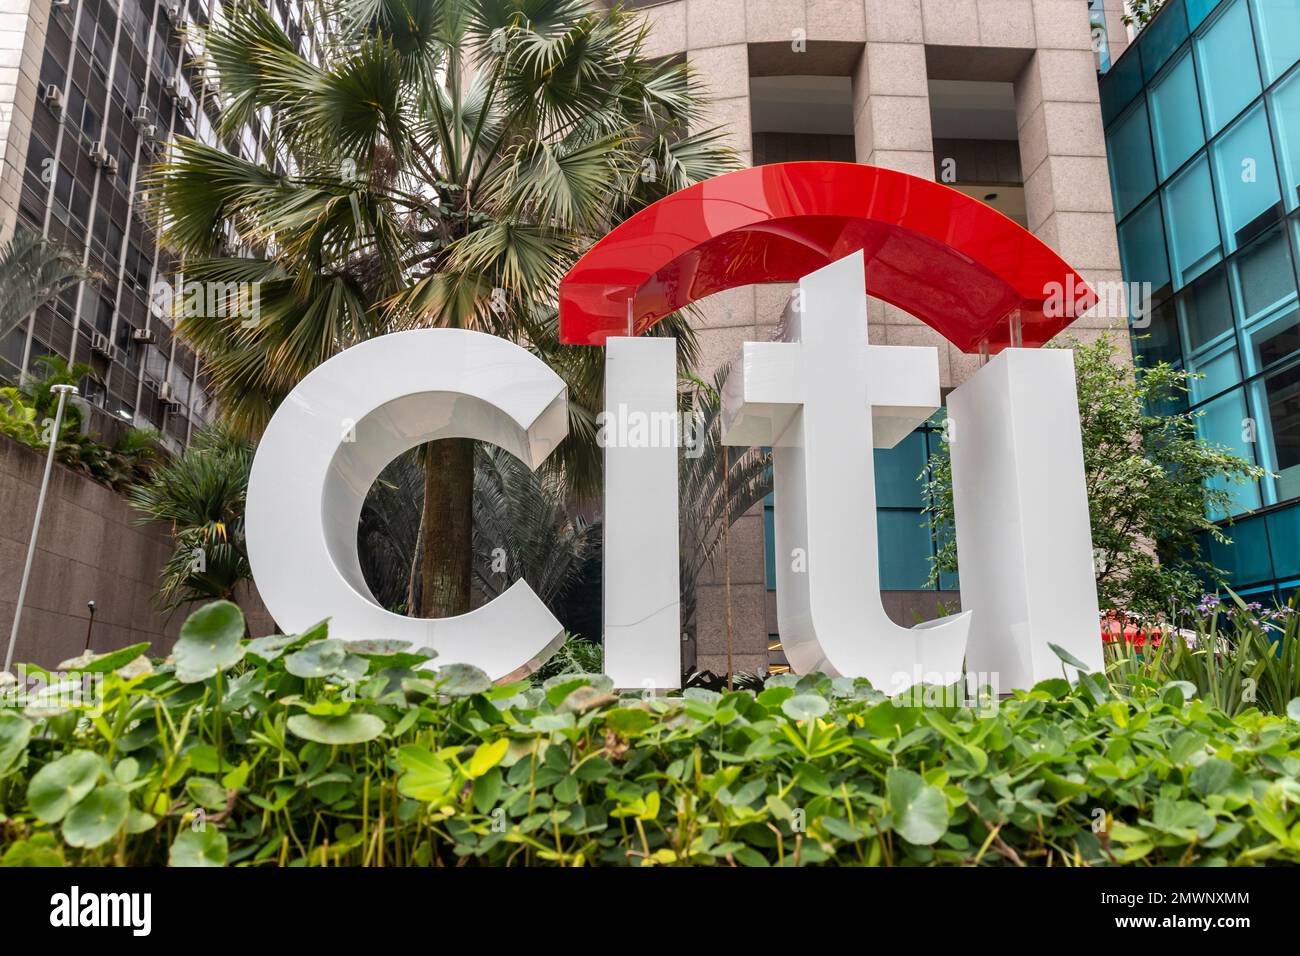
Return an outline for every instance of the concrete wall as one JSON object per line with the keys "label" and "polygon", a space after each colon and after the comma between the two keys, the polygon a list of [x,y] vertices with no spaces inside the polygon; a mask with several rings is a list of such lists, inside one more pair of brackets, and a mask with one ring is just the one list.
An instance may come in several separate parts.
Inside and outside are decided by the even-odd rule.
{"label": "concrete wall", "polygon": [[[167,620],[155,607],[160,568],[172,549],[165,525],[137,525],[138,514],[113,490],[58,464],[52,474],[14,660],[52,666],[84,651],[87,633],[87,600],[97,602],[91,647],[98,652],[149,640],[154,655],[163,656],[169,651],[186,613],[184,608]],[[0,640],[7,645],[45,462],[45,455],[0,435]],[[275,629],[254,591],[239,599],[255,634],[272,633]]]}
{"label": "concrete wall", "polygon": [[[649,54],[686,57],[714,99],[699,126],[721,126],[745,164],[754,162],[749,77],[779,75],[848,76],[852,80],[854,151],[858,161],[935,179],[935,147],[930,118],[929,79],[1013,82],[1028,227],[1090,280],[1119,280],[1120,272],[1087,4],[1079,0],[672,0],[652,5],[638,4],[650,25]],[[773,595],[766,591],[761,507],[736,522],[730,551],[732,642],[736,670],[761,672],[768,662],[768,636],[777,632]],[[731,359],[743,341],[769,339],[792,287],[763,285],[724,292],[701,302],[700,338],[704,373]],[[869,304],[869,338],[874,344],[931,345],[939,350],[941,385],[947,390],[961,383],[979,367],[979,356],[962,353],[913,316],[874,299]],[[721,568],[704,574],[698,589],[699,642],[696,651],[699,668],[722,672],[726,663],[725,609]],[[932,617],[941,599],[951,608],[956,595],[933,592],[885,592],[884,603],[893,620],[910,625],[916,612]],[[1117,9],[1107,9],[1113,56],[1123,49],[1124,33]],[[1084,317],[1074,327],[1086,340],[1115,320]]]}

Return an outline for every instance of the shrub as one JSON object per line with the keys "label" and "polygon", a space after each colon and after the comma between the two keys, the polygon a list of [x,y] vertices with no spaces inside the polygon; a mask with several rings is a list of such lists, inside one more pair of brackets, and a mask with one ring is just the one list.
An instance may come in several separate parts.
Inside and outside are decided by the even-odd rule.
{"label": "shrub", "polygon": [[1050,680],[989,708],[948,706],[934,688],[889,700],[862,681],[782,675],[757,692],[689,690],[682,697],[617,696],[602,675],[567,675],[497,687],[473,667],[452,664],[434,669],[427,656],[394,642],[345,643],[328,638],[323,624],[302,634],[245,640],[239,608],[221,601],[191,615],[168,662],[149,664],[142,645],[68,664],[68,671],[102,680],[101,706],[59,704],[50,690],[0,710],[0,851],[6,864],[242,865],[812,865],[982,865],[1251,864],[1300,860],[1300,700],[1285,718],[1246,708],[1232,719],[1183,685],[1136,682],[1122,695],[1094,675]]}

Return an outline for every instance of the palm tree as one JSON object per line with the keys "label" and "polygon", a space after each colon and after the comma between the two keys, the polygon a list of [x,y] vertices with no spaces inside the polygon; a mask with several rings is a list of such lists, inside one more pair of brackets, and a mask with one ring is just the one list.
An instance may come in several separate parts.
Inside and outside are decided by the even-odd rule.
{"label": "palm tree", "polygon": [[147,482],[134,486],[129,493],[132,505],[142,513],[142,522],[155,520],[171,523],[174,548],[161,573],[160,602],[167,611],[189,602],[204,600],[236,600],[238,587],[250,577],[244,532],[244,510],[248,477],[253,457],[253,445],[219,422],[199,432],[183,454],[157,470]]}
{"label": "palm tree", "polygon": [[[502,449],[475,442],[473,544],[475,589],[488,600],[495,597],[522,577],[546,605],[558,614],[561,600],[580,577],[585,562],[600,550],[600,524],[585,521],[570,511],[567,485],[554,474],[532,472],[525,463]],[[358,535],[362,572],[378,603],[391,609],[410,607],[418,601],[420,580],[406,577],[417,548],[423,477],[417,449],[400,456],[383,471],[363,506]]]}
{"label": "palm tree", "polygon": [[[176,142],[153,183],[167,243],[184,258],[185,280],[256,283],[259,317],[253,324],[210,315],[184,316],[180,329],[202,352],[224,415],[245,434],[256,435],[284,395],[311,369],[338,351],[371,336],[417,326],[483,330],[525,344],[558,370],[571,385],[571,436],[551,463],[578,489],[598,472],[594,419],[601,392],[600,350],[559,346],[554,310],[557,283],[581,252],[618,222],[654,199],[735,167],[717,132],[688,133],[702,100],[687,65],[648,58],[643,51],[645,28],[633,15],[576,0],[327,0],[321,11],[322,64],[306,61],[260,4],[237,4],[204,37],[207,59],[223,94],[222,131],[231,137],[261,111],[269,112],[273,151],[287,166],[249,162],[186,138]],[[438,532],[420,535],[421,615],[444,616],[468,610],[472,577],[473,448],[467,439],[432,442],[422,454],[425,488],[421,524]],[[657,331],[678,337],[686,363],[694,359],[694,342],[684,321],[667,321]],[[249,255],[226,254],[230,234]]]}
{"label": "palm tree", "polygon": [[0,340],[22,323],[27,316],[88,276],[75,254],[30,230],[19,228],[8,242],[0,246]]}

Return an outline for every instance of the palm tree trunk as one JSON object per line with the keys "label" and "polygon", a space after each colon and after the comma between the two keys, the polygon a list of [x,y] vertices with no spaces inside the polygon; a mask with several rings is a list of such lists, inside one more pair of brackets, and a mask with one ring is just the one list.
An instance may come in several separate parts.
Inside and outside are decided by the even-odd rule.
{"label": "palm tree trunk", "polygon": [[472,568],[472,513],[474,444],[472,439],[446,439],[430,443],[423,458],[424,474],[424,497],[421,522],[424,530],[422,545],[420,617],[446,617],[469,612]]}

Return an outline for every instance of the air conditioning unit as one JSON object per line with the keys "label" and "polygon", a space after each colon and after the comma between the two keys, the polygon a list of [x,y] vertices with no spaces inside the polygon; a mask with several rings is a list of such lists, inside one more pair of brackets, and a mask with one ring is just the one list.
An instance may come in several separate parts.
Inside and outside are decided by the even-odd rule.
{"label": "air conditioning unit", "polygon": [[179,113],[188,119],[193,117],[194,111],[194,106],[192,101],[187,97],[182,97],[177,100],[177,108]]}
{"label": "air conditioning unit", "polygon": [[165,405],[173,407],[178,407],[180,403],[176,400],[172,384],[167,381],[159,382],[158,389],[158,399]]}
{"label": "air conditioning unit", "polygon": [[93,165],[102,168],[107,167],[112,158],[107,149],[102,141],[97,141],[92,144],[90,156]]}
{"label": "air conditioning unit", "polygon": [[91,348],[93,352],[103,355],[111,359],[115,358],[116,353],[116,349],[107,335],[96,331],[92,336],[91,341]]}
{"label": "air conditioning unit", "polygon": [[62,9],[71,9],[72,5],[71,0],[51,0],[51,10],[56,12]]}
{"label": "air conditioning unit", "polygon": [[153,147],[158,134],[158,126],[151,124],[140,127],[140,133],[148,147]]}
{"label": "air conditioning unit", "polygon": [[156,338],[155,332],[151,329],[135,329],[132,334],[133,341],[143,344],[151,344],[155,342]]}
{"label": "air conditioning unit", "polygon": [[163,85],[163,90],[166,95],[173,98],[179,97],[181,93],[180,80],[174,76],[164,80]]}
{"label": "air conditioning unit", "polygon": [[57,113],[62,112],[63,106],[63,94],[61,89],[55,84],[50,84],[45,87],[43,94],[43,101],[49,108]]}
{"label": "air conditioning unit", "polygon": [[166,5],[167,16],[174,22],[185,16],[185,4],[179,0],[173,0]]}
{"label": "air conditioning unit", "polygon": [[113,156],[109,156],[103,167],[104,171],[109,175],[117,175],[119,168],[119,161],[117,157]]}
{"label": "air conditioning unit", "polygon": [[147,106],[142,106],[137,109],[133,119],[134,124],[139,128],[149,125],[153,122],[153,110]]}

